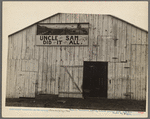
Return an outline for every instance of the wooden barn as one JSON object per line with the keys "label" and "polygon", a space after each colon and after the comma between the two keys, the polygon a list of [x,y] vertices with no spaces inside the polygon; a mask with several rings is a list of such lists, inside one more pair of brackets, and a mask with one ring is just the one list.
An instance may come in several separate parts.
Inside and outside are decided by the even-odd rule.
{"label": "wooden barn", "polygon": [[8,46],[7,80],[6,81],[6,98],[19,98],[21,97],[34,98],[38,95],[45,94],[57,95],[58,97],[81,98],[85,96],[90,97],[97,97],[111,99],[123,99],[142,100],[146,100],[148,75],[148,31],[142,29],[134,25],[111,15],[87,14],[58,13],[27,27],[13,34],[9,35]]}

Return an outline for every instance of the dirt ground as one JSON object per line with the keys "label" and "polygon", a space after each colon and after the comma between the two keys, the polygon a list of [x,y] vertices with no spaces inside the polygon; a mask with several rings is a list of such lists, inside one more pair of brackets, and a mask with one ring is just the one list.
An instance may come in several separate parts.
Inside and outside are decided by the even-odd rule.
{"label": "dirt ground", "polygon": [[62,98],[55,97],[51,98],[37,98],[33,99],[29,98],[24,98],[10,99],[6,99],[6,106],[24,107],[38,107],[55,108],[61,108],[78,109],[103,110],[108,110],[125,111],[145,111],[146,109],[146,101],[127,100],[109,99],[90,98],[85,99],[71,98]]}

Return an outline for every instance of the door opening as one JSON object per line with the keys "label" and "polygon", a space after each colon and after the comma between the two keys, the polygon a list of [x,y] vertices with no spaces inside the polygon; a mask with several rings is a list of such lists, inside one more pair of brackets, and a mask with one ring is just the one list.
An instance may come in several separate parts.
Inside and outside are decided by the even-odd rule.
{"label": "door opening", "polygon": [[95,62],[89,61],[91,62],[85,61],[84,63],[83,80],[83,95],[84,99],[86,97],[103,97],[107,98],[107,76],[108,70],[107,72],[108,63],[106,62]]}

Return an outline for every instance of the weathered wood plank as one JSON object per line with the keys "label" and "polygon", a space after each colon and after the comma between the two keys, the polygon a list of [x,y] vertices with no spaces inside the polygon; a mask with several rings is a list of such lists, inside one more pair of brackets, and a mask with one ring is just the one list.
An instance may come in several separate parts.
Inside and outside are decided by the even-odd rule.
{"label": "weathered wood plank", "polygon": [[[75,65],[79,65],[78,62],[79,64],[78,60],[79,60],[78,56],[79,58],[79,47],[75,47],[74,51],[75,49],[74,53],[75,51],[75,56],[74,61],[75,59]],[[74,80],[77,85],[78,85],[78,79],[79,81],[78,77],[79,73],[78,75],[78,68],[74,68],[76,69],[73,69],[74,73]],[[83,20],[81,16],[80,18],[81,14],[79,17],[78,14],[74,14],[74,22],[77,23],[78,23]],[[78,91],[74,83],[73,86],[74,91]],[[76,93],[75,96],[73,97],[76,97]]]}
{"label": "weathered wood plank", "polygon": [[[67,67],[67,71],[68,70],[66,75],[68,76],[68,84],[67,85],[69,86],[68,91],[68,93],[71,92],[73,92],[73,83],[72,78],[73,76],[72,67]],[[68,94],[68,98],[69,97],[72,96]]]}
{"label": "weathered wood plank", "polygon": [[[116,22],[118,23],[114,25],[114,30],[116,33],[117,31],[116,36],[118,40],[116,42],[115,40],[117,39],[114,39],[115,53],[117,54],[115,56],[118,58],[113,61],[118,61],[119,63],[120,59],[121,50],[120,46],[121,48],[122,36],[121,37],[122,29],[122,21],[118,20]],[[115,77],[115,88],[116,86],[115,91],[115,98],[118,99],[116,98],[121,98],[121,92],[122,92],[121,88],[122,74],[120,71],[122,70],[120,70],[121,68],[121,64],[116,64]]]}
{"label": "weathered wood plank", "polygon": [[[127,54],[126,50],[127,52],[126,48],[127,50],[127,40],[126,42],[127,38],[127,24],[123,22],[123,36],[122,34],[123,40],[122,44],[123,50],[122,54],[123,56],[122,57],[122,61],[127,61],[126,54]],[[130,88],[130,83],[128,78],[129,74],[128,75],[129,70],[128,72],[129,69],[128,68],[124,68],[126,65],[126,63],[123,63],[122,67],[123,65],[122,69],[123,67],[123,76],[126,80],[126,95],[125,98],[128,99],[129,99],[129,96],[127,94],[129,94],[130,89],[129,86]]]}
{"label": "weathered wood plank", "polygon": [[122,96],[122,99],[126,99],[127,97],[127,75],[126,77],[127,71],[129,69],[125,69],[124,67],[124,63],[120,64],[122,65],[121,70],[122,70],[121,72],[122,76],[121,74],[122,83],[121,81],[122,86],[121,84],[122,91],[121,89]]}
{"label": "weathered wood plank", "polygon": [[98,17],[97,30],[97,34],[98,34],[96,38],[97,38],[97,61],[100,61],[100,55],[101,57],[100,50],[101,52],[100,47],[101,49],[100,45],[101,39],[101,35],[100,30],[101,32],[100,27],[100,20],[99,16],[100,18],[100,14]]}
{"label": "weathered wood plank", "polygon": [[12,37],[11,35],[12,47],[12,51],[13,49],[12,55],[12,59],[16,59],[16,52],[15,54],[16,50],[16,47],[17,49],[16,45],[15,41],[16,42],[14,35]]}
{"label": "weathered wood plank", "polygon": [[[135,99],[140,100],[141,100],[142,97],[140,96],[142,95],[141,90],[141,62],[140,58],[142,54],[141,55],[142,51],[141,53],[142,50],[141,47],[142,49],[141,45],[137,45],[136,50],[136,58],[137,56],[136,61],[136,71],[137,73],[136,78],[137,86],[136,84],[137,89],[136,87],[137,95],[136,96],[137,98]],[[141,32],[138,28],[137,31],[137,44],[141,44],[142,43],[141,36]]]}
{"label": "weathered wood plank", "polygon": [[31,97],[30,92],[31,91],[30,88],[31,87],[30,84],[31,86],[30,79],[30,72],[27,72],[26,75],[27,75],[25,83],[26,83],[27,90],[26,95],[26,97]]}
{"label": "weathered wood plank", "polygon": [[32,54],[31,55],[33,56],[30,56],[30,59],[34,59],[35,58],[35,54],[34,50],[35,52],[34,47],[35,42],[36,28],[34,24],[31,28],[31,33],[30,37],[31,43],[31,50]]}
{"label": "weathered wood plank", "polygon": [[[75,48],[73,47],[71,47],[70,52],[71,50],[70,59],[70,65],[73,66],[74,64],[74,63],[75,57],[74,59],[75,53],[74,55],[75,51]],[[74,71],[73,67],[71,67],[72,77],[74,77]],[[73,86],[74,85],[72,81],[72,91],[74,91]]]}
{"label": "weathered wood plank", "polygon": [[[61,57],[61,50],[58,46],[56,49],[57,54],[56,59],[56,74],[55,87],[55,94],[58,94],[59,92],[59,86],[58,86],[60,78],[60,71]],[[56,16],[56,23],[61,23],[60,14]],[[62,47],[61,46],[61,48],[62,48]]]}
{"label": "weathered wood plank", "polygon": [[35,97],[35,79],[34,72],[30,72],[29,79],[29,84],[28,82],[29,86],[29,97]]}
{"label": "weathered wood plank", "polygon": [[[143,31],[142,30],[141,37],[142,35],[142,39],[141,54],[141,58],[140,56],[141,60],[141,86],[142,100],[146,100],[146,96],[147,92],[146,94],[147,87],[146,89],[147,86],[147,82],[146,84],[147,80],[147,65],[146,67],[147,63],[147,49],[148,51],[147,47],[148,48],[146,44],[147,42],[147,36],[145,32]],[[146,45],[143,45],[144,44]]]}
{"label": "weathered wood plank", "polygon": [[39,72],[38,79],[38,93],[42,93],[42,79],[43,75],[42,77],[43,73],[42,75],[43,69],[43,47],[40,47],[39,51],[40,49],[39,54],[39,65],[38,63],[39,67],[39,71],[38,74]]}
{"label": "weathered wood plank", "polygon": [[119,73],[118,72],[119,64],[115,63],[115,71],[114,69],[115,77],[114,78],[115,82],[114,80],[115,84],[115,88],[114,86],[115,90],[114,88],[115,94],[115,99],[120,98],[119,92],[120,94],[120,90],[119,87],[120,89],[119,85],[120,87],[119,80]]}
{"label": "weathered wood plank", "polygon": [[96,61],[97,55],[97,46],[96,48],[97,42],[96,36],[97,34],[97,30],[96,26],[97,22],[96,24],[97,20],[97,16],[95,15],[96,14],[92,15],[92,23],[91,21],[92,25],[92,32],[91,30],[92,34],[90,38],[92,39],[92,47],[91,45],[92,49],[92,61]]}
{"label": "weathered wood plank", "polygon": [[[78,81],[79,83],[79,68],[78,67],[73,69],[74,71],[74,80],[77,85],[79,85]],[[79,61],[78,63],[79,57],[78,59],[79,55],[79,47],[75,47],[75,65],[79,65]],[[78,90],[75,85],[74,83],[73,87],[75,92],[78,92]],[[75,96],[76,98],[76,93]]]}
{"label": "weathered wood plank", "polygon": [[126,33],[127,29],[127,24],[123,22],[123,28],[122,41],[122,51],[123,49],[122,54],[123,55],[121,60],[124,61],[126,61],[126,56],[125,58],[126,54],[127,42],[127,31]]}
{"label": "weathered wood plank", "polygon": [[[69,65],[73,66],[73,48],[71,47],[69,47]],[[69,87],[69,92],[73,92],[73,83],[71,79],[71,77],[69,77],[69,85],[68,83]],[[73,71],[72,67],[69,67],[67,68],[72,77],[73,77]]]}
{"label": "weathered wood plank", "polygon": [[16,60],[16,77],[15,90],[15,94],[18,99],[20,95],[21,85],[20,79],[21,65],[21,61],[20,60]]}
{"label": "weathered wood plank", "polygon": [[131,99],[131,94],[132,96],[131,91],[131,49],[132,35],[132,29],[131,25],[127,24],[126,33],[127,36],[126,41],[127,46],[126,47],[126,53],[125,58],[126,56],[127,63],[125,63],[125,67],[123,68],[128,67],[126,70],[127,70],[127,74],[128,84],[128,91],[129,95],[128,98]]}
{"label": "weathered wood plank", "polygon": [[103,29],[103,51],[104,49],[103,53],[104,51],[103,58],[104,56],[104,61],[108,61],[108,37],[107,39],[108,33],[108,22],[109,20],[107,15],[106,15],[102,18],[104,19],[104,23],[103,26],[104,24]]}
{"label": "weathered wood plank", "polygon": [[37,32],[36,34],[37,30],[37,25],[34,25],[32,31],[32,47],[33,57],[31,58],[36,59],[37,59],[37,52],[36,49],[37,51],[35,40],[36,42],[36,36]]}
{"label": "weathered wood plank", "polygon": [[[58,96],[60,91],[61,91],[61,87],[62,83],[61,85],[61,79],[62,75],[65,75],[63,74],[62,74],[62,70],[61,69],[64,67],[60,67],[60,76],[58,83]],[[63,47],[60,47],[60,65],[64,64],[63,63],[63,59],[64,55],[63,57],[64,54],[62,53]]]}
{"label": "weathered wood plank", "polygon": [[[74,80],[77,85],[79,85],[78,82],[78,77],[79,73],[78,75],[79,71],[78,73],[78,68],[75,68],[73,69],[74,73]],[[75,85],[75,83],[73,86],[74,92],[79,92],[79,91]]]}
{"label": "weathered wood plank", "polygon": [[13,76],[13,80],[12,84],[14,89],[13,92],[12,96],[13,95],[12,97],[14,98],[17,98],[16,90],[17,82],[17,60],[15,60],[14,63],[14,69]]}
{"label": "weathered wood plank", "polygon": [[[60,83],[60,91],[64,91],[62,92],[66,91],[65,82],[66,84],[65,79],[65,71],[64,67],[61,67],[60,74],[61,72]],[[65,63],[65,59],[66,61],[65,57],[66,59],[65,49],[63,46],[61,49],[61,65],[64,65]]]}
{"label": "weathered wood plank", "polygon": [[84,55],[84,47],[79,47],[79,48],[78,52],[79,50],[78,55],[78,65],[81,65],[82,67],[83,63],[84,59],[83,61]]}
{"label": "weathered wood plank", "polygon": [[35,72],[30,72],[29,83],[30,83],[29,86],[29,96],[31,97],[35,97]]}
{"label": "weathered wood plank", "polygon": [[27,47],[26,46],[27,41],[26,43],[26,30],[24,30],[22,34],[22,59],[25,59],[26,53],[27,48],[26,50]]}
{"label": "weathered wood plank", "polygon": [[103,14],[102,18],[102,22],[103,20],[102,25],[102,29],[103,27],[102,31],[102,35],[101,38],[102,36],[101,42],[102,46],[101,44],[102,50],[101,48],[102,54],[101,53],[102,57],[101,61],[105,61],[106,59],[105,54],[106,56],[106,39],[105,35],[107,35],[107,31],[104,30],[107,30],[107,25],[106,27],[107,21],[107,16],[106,18]]}
{"label": "weathered wood plank", "polygon": [[92,15],[88,15],[89,23],[89,50],[88,48],[89,54],[89,59],[91,62],[93,58],[92,55],[93,57],[92,53],[92,49],[93,37],[92,38],[93,34],[93,27],[92,20],[93,16]]}
{"label": "weathered wood plank", "polygon": [[142,36],[142,31],[139,29],[137,29],[137,34],[136,35],[137,39],[136,40],[136,44],[142,44],[142,39],[141,34]]}
{"label": "weathered wood plank", "polygon": [[[140,67],[141,65],[141,79],[140,77],[141,83],[141,99],[144,100],[145,98],[146,93],[145,92],[146,86],[145,88],[146,81],[145,83],[145,78],[146,66],[145,68],[146,61],[145,63],[146,59],[146,51],[145,53],[146,49],[146,45],[142,45],[141,48],[141,54],[140,58],[141,62]],[[142,36],[143,38],[143,35]]]}
{"label": "weathered wood plank", "polygon": [[9,98],[9,94],[10,96],[9,92],[10,88],[9,90],[10,86],[9,88],[10,83],[9,85],[10,79],[10,71],[11,73],[10,68],[10,62],[11,62],[8,58],[7,65],[7,74],[6,87],[6,98]]}
{"label": "weathered wood plank", "polygon": [[[65,68],[64,67],[65,74],[64,72],[64,77],[65,83],[62,88],[66,90],[64,91],[68,93],[69,92],[70,84],[69,86],[70,78]],[[66,97],[69,97],[69,95],[70,94],[66,94]],[[67,68],[67,67],[66,66],[66,68]]]}
{"label": "weathered wood plank", "polygon": [[31,27],[27,29],[26,30],[26,46],[27,46],[25,59],[29,60],[30,59],[31,59],[33,55],[32,48],[33,47],[32,44],[32,27]]}
{"label": "weathered wood plank", "polygon": [[48,53],[47,49],[48,51],[47,47],[44,47],[43,50],[43,72],[42,70],[43,74],[43,75],[42,79],[43,77],[42,83],[43,81],[42,85],[43,83],[42,88],[44,95],[47,91],[47,80],[48,82],[47,78],[48,64],[48,60],[47,62],[48,58],[47,60],[48,55],[47,51]]}
{"label": "weathered wood plank", "polygon": [[114,63],[114,68],[113,66],[114,70],[113,68],[114,74],[113,76],[114,80],[114,99],[118,98],[116,97],[117,95],[117,73],[116,75],[117,68],[116,70],[117,66],[117,65],[118,64]]}
{"label": "weathered wood plank", "polygon": [[98,40],[98,54],[97,61],[102,61],[102,39],[103,41],[102,37],[103,33],[102,35],[103,31],[102,33],[103,25],[103,17],[104,16],[100,15],[98,17],[98,27],[97,25],[98,29],[97,31],[98,31],[97,35],[98,34],[97,38]]}
{"label": "weathered wood plank", "polygon": [[[118,43],[118,39],[117,41],[118,37],[118,31],[119,33],[118,26],[118,20],[114,18],[113,19],[113,32],[114,40],[113,38],[114,44],[113,43],[114,47],[114,56],[112,56],[118,58],[118,47],[117,49]],[[114,62],[118,62],[118,59],[113,59]]]}
{"label": "weathered wood plank", "polygon": [[8,89],[7,97],[9,98],[11,95],[11,89],[10,85],[11,83],[12,69],[12,60],[9,60],[8,63],[9,70],[7,70],[7,82],[8,80],[7,86],[8,84],[7,91]]}
{"label": "weathered wood plank", "polygon": [[122,48],[123,44],[122,46],[123,39],[123,35],[122,37],[123,33],[123,22],[119,20],[118,21],[118,25],[117,30],[118,28],[117,33],[118,40],[116,42],[118,43],[116,45],[117,49],[117,53],[118,57],[117,57],[119,62],[121,62],[122,58],[121,60],[122,57],[123,47]]}
{"label": "weathered wood plank", "polygon": [[[123,70],[123,64],[122,63],[118,63],[118,68],[116,74],[117,72],[118,78],[118,96],[120,100],[122,97],[122,92],[123,88],[121,84],[122,84],[122,80],[125,80],[126,81],[123,76],[122,74]],[[124,85],[125,89],[126,89],[126,85]],[[125,91],[126,91],[127,90],[125,90]]]}
{"label": "weathered wood plank", "polygon": [[[51,81],[52,77],[52,54],[53,50],[52,49],[54,48],[50,47],[44,47],[43,50],[43,55],[44,53],[43,60],[43,71],[41,71],[45,73],[43,73],[42,86],[43,84],[42,89],[43,93],[52,94],[53,94],[51,90],[51,86],[52,88],[51,83],[52,79]],[[54,19],[55,21],[55,15],[54,17],[47,19],[41,22],[42,23],[53,23]]]}
{"label": "weathered wood plank", "polygon": [[[148,96],[148,82],[147,84],[148,80],[148,45],[146,45],[146,51],[145,55],[146,53],[145,66],[145,92],[146,94],[144,100],[146,100]],[[146,35],[147,39],[148,40],[148,34],[146,34],[147,36]],[[147,44],[148,42],[147,40]]]}
{"label": "weathered wood plank", "polygon": [[25,72],[20,72],[19,76],[20,74],[20,84],[21,82],[20,86],[21,88],[20,93],[20,97],[25,97],[25,90],[24,92],[25,88]]}
{"label": "weathered wood plank", "polygon": [[134,27],[132,27],[132,44],[137,44],[137,36],[136,38],[137,33],[137,29]]}
{"label": "weathered wood plank", "polygon": [[112,82],[111,80],[112,84],[112,99],[115,99],[115,67],[116,63],[112,63]]}
{"label": "weathered wood plank", "polygon": [[9,96],[11,99],[14,91],[14,89],[13,84],[14,80],[13,76],[14,77],[15,61],[16,60],[11,60],[10,65],[10,73],[9,86]]}
{"label": "weathered wood plank", "polygon": [[48,58],[47,60],[48,55],[47,57],[48,53],[47,54],[48,50],[47,47],[43,47],[43,72],[47,72],[48,67],[47,66],[47,62]]}
{"label": "weathered wood plank", "polygon": [[133,45],[131,47],[131,93],[132,91],[131,99],[136,99],[136,62],[135,64],[136,60],[136,56],[135,51],[136,53],[136,47],[137,46]]}
{"label": "weathered wood plank", "polygon": [[[47,50],[46,48],[47,51],[44,51],[45,53],[45,58],[43,59],[47,60],[47,63],[43,63],[45,64],[44,68],[45,66],[44,70],[45,68],[45,72],[47,68],[47,73],[44,74],[48,77],[46,77],[47,81],[46,79],[47,82],[46,87],[46,93],[49,94],[53,94],[51,88],[52,88],[51,84],[52,82],[51,78],[52,80],[52,57],[53,47],[47,47]],[[53,23],[53,18],[48,18],[50,19],[47,19],[41,23]],[[46,57],[47,56],[47,59]],[[46,53],[47,52],[47,54]]]}
{"label": "weathered wood plank", "polygon": [[142,44],[148,44],[147,41],[146,32],[142,31],[141,30],[142,34],[141,32],[142,36],[142,40],[141,38],[142,41]]}
{"label": "weathered wood plank", "polygon": [[11,47],[10,49],[11,43],[11,37],[9,37],[8,40],[8,45],[7,58],[7,69],[6,78],[7,76],[6,81],[6,97],[9,97],[9,86],[10,74],[11,70],[10,72],[10,61],[11,63],[10,54],[11,52],[10,51]]}
{"label": "weathered wood plank", "polygon": [[108,35],[107,39],[108,45],[107,44],[108,48],[108,53],[107,54],[108,60],[107,61],[109,62],[113,60],[112,58],[114,53],[113,51],[114,47],[113,33],[113,21],[112,17],[108,16]]}
{"label": "weathered wood plank", "polygon": [[17,40],[15,34],[12,38],[13,42],[13,52],[14,50],[13,55],[13,59],[17,59]]}
{"label": "weathered wood plank", "polygon": [[88,51],[88,47],[84,47],[83,49],[84,49],[83,53],[84,51],[84,55],[83,60],[85,61],[89,61],[89,59],[88,55],[89,55]]}
{"label": "weathered wood plank", "polygon": [[52,73],[51,84],[51,90],[52,94],[55,94],[55,86],[56,74],[55,75],[56,69],[56,56],[57,56],[56,52],[57,54],[56,49],[57,48],[53,47],[52,58],[53,56],[52,61],[52,71],[51,69]]}
{"label": "weathered wood plank", "polygon": [[[55,53],[56,53],[55,58],[55,75],[54,88],[54,94],[58,94],[58,82],[59,78],[60,66],[59,67],[60,63],[60,48],[54,47]],[[54,20],[52,21],[55,23],[60,23],[60,15],[56,15]]]}
{"label": "weathered wood plank", "polygon": [[[120,47],[119,48],[120,52],[119,56],[120,54],[120,62],[125,61],[126,61],[125,55],[126,53],[126,25],[123,21],[122,24],[122,25],[120,29],[121,31],[121,35],[119,41],[120,39]],[[122,80],[121,85],[122,83],[121,87],[123,87],[122,90],[122,95],[121,93],[122,99],[123,99],[127,98],[126,93],[127,95],[127,80],[128,82],[127,77],[127,71],[128,69],[123,68],[125,67],[125,63],[123,63],[120,65],[121,67],[120,71],[121,70],[122,70],[121,75]]]}
{"label": "weathered wood plank", "polygon": [[17,54],[17,59],[21,59],[21,54],[22,50],[21,52],[22,40],[22,32],[18,33],[15,35],[15,38],[17,42],[17,49],[16,56]]}
{"label": "weathered wood plank", "polygon": [[48,64],[47,77],[47,93],[50,94],[51,92],[50,88],[51,89],[50,85],[51,87],[50,82],[51,84],[51,76],[52,78],[51,71],[52,67],[51,62],[52,58],[51,60],[52,56],[52,49],[51,51],[52,47],[48,47],[48,52],[47,50],[48,55],[47,62],[48,60]]}
{"label": "weathered wood plank", "polygon": [[65,90],[65,86],[64,88],[65,84],[65,78],[64,80],[65,76],[65,71],[64,67],[59,68],[62,70],[60,70],[60,74],[59,87],[59,95],[60,97],[60,92],[64,92]]}
{"label": "weathered wood plank", "polygon": [[126,45],[127,43],[126,52],[126,58],[127,62],[125,66],[127,67],[130,66],[131,58],[131,46],[132,40],[132,36],[131,32],[132,34],[132,29],[131,25],[127,24],[127,28],[126,31],[127,29],[126,35],[127,33]]}
{"label": "weathered wood plank", "polygon": [[[65,85],[64,85],[66,93],[67,92],[69,92],[70,87],[69,83],[70,85],[70,80],[71,80],[68,74],[67,73],[66,69],[65,71]],[[69,65],[69,49],[70,51],[69,47],[65,47],[65,54],[66,58],[65,56],[65,62],[64,63],[65,65]],[[66,67],[67,69],[69,68],[67,67]],[[67,97],[69,96],[68,94]]]}
{"label": "weathered wood plank", "polygon": [[111,24],[110,19],[112,17],[108,16],[107,17],[107,23],[106,30],[104,31],[108,31],[106,33],[105,39],[106,37],[106,61],[109,61],[109,57],[111,52],[110,51],[110,43],[111,39],[110,34],[110,22]]}
{"label": "weathered wood plank", "polygon": [[[81,90],[82,90],[82,86],[83,76],[83,67],[79,67],[78,70],[78,86],[80,89]],[[78,63],[79,65],[83,65],[83,59],[84,53],[83,55],[84,51],[83,53],[83,47],[79,47],[79,54],[78,52],[79,56]]]}
{"label": "weathered wood plank", "polygon": [[[95,22],[94,27],[94,34],[95,32],[94,41],[94,45],[98,45],[98,39],[97,37],[98,33],[97,35],[98,31],[98,27],[97,29],[98,22],[99,18],[98,20],[99,16],[100,15],[95,15],[94,22]],[[98,46],[97,46],[93,48],[97,48],[95,50],[96,50],[95,53],[96,51],[95,55],[96,59],[95,61],[97,61],[98,53]],[[94,49],[93,49],[93,50],[94,50]]]}
{"label": "weathered wood plank", "polygon": [[36,60],[21,60],[21,71],[26,72],[37,72],[38,70],[38,61]]}
{"label": "weathered wood plank", "polygon": [[57,55],[56,58],[56,74],[55,87],[55,94],[58,94],[58,82],[60,75],[60,48],[56,48]]}
{"label": "weathered wood plank", "polygon": [[78,16],[79,18],[79,22],[82,23],[86,22],[86,15],[84,14],[78,14],[77,18]]}
{"label": "weathered wood plank", "polygon": [[29,74],[29,72],[26,72],[24,76],[24,83],[23,81],[24,85],[24,97],[28,97],[28,86],[27,81],[28,83],[28,77],[27,77]]}
{"label": "weathered wood plank", "polygon": [[113,99],[113,92],[114,94],[113,89],[113,82],[112,84],[113,78],[113,63],[108,63],[108,92],[107,90],[108,97],[106,98],[110,99]]}
{"label": "weathered wood plank", "polygon": [[[131,95],[131,99],[136,99],[136,63],[135,65],[136,57],[136,53],[135,55],[136,47],[134,46],[132,46],[130,47],[134,50],[131,51],[134,53],[131,54],[133,59],[132,60],[131,65],[134,65],[130,67],[133,67],[131,68],[131,72],[135,72],[133,73],[130,74],[134,77],[130,78],[132,79],[131,82],[132,91],[130,91],[134,93]],[[131,44],[136,44],[136,28],[134,27],[132,27],[132,40]]]}
{"label": "weathered wood plank", "polygon": [[7,58],[8,60],[12,59],[12,42],[11,44],[12,40],[11,42],[11,37],[8,37],[8,45]]}
{"label": "weathered wood plank", "polygon": [[82,88],[83,78],[83,67],[80,67],[78,70],[79,79],[78,82],[78,86],[82,92]]}

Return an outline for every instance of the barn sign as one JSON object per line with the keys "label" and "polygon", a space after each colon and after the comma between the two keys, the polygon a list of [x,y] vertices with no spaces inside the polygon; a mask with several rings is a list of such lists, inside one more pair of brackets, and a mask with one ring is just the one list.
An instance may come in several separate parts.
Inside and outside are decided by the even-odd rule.
{"label": "barn sign", "polygon": [[67,45],[72,46],[87,46],[88,44],[88,35],[89,31],[88,27],[88,23],[80,23],[64,24],[48,24],[44,23],[42,24],[38,24],[37,27],[36,44],[37,45],[56,46],[69,46]]}

